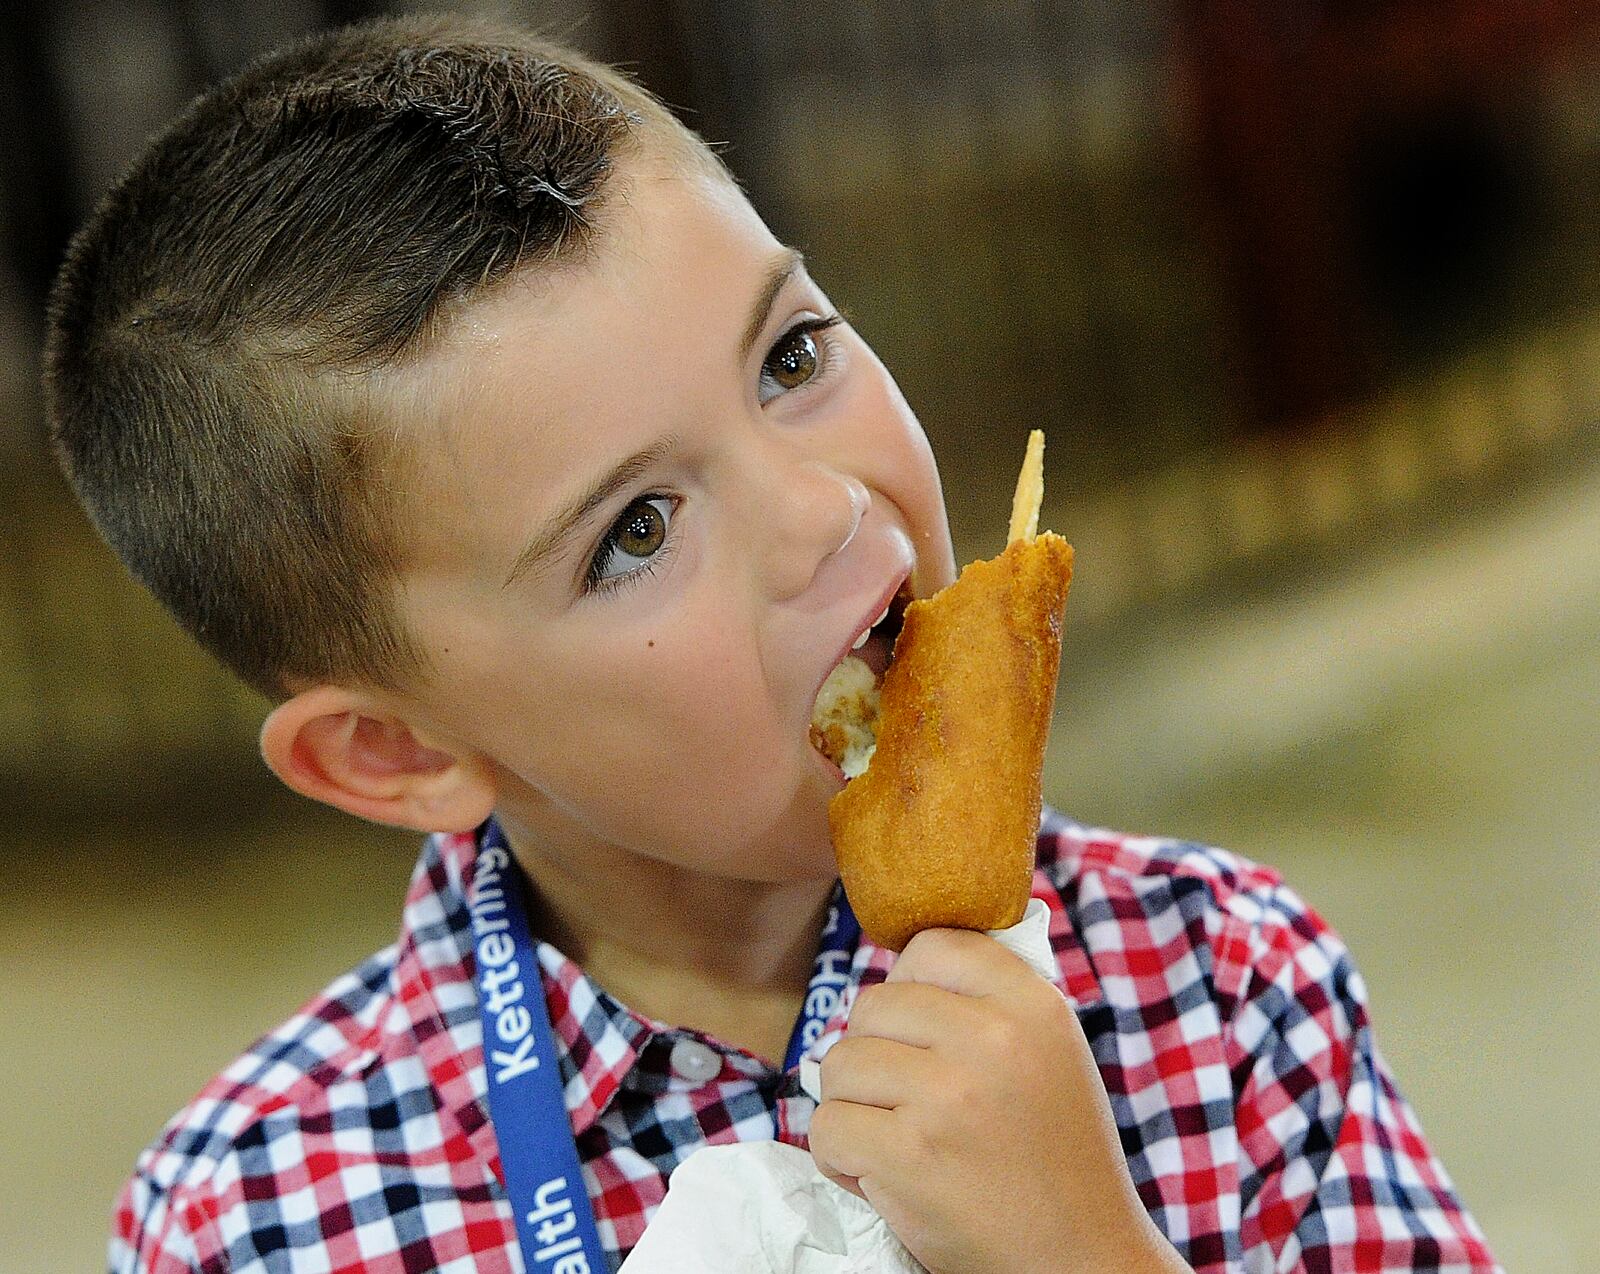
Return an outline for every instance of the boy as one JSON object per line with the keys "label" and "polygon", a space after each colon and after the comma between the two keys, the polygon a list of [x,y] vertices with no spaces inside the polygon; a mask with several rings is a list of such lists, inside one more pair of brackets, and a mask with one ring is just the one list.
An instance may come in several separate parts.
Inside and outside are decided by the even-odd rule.
{"label": "boy", "polygon": [[[776,1138],[809,1148],[823,1172],[868,1199],[931,1271],[1486,1270],[1494,1263],[1373,1049],[1360,980],[1336,937],[1266,870],[1210,849],[1089,832],[1048,811],[1033,892],[1048,904],[1061,977],[1053,989],[984,936],[933,930],[894,958],[842,930],[825,809],[840,780],[807,739],[813,699],[824,678],[902,588],[925,597],[955,572],[937,473],[921,429],[890,378],[699,140],[622,76],[519,33],[455,20],[407,19],[320,36],[257,64],[193,104],[119,183],[70,252],[52,308],[46,388],[58,452],[92,517],[130,567],[204,644],[275,702],[260,736],[267,764],[293,789],[359,816],[428,832],[397,944],[335,984],[216,1079],[141,1158],[118,1206],[110,1258],[115,1270],[568,1271],[615,1266],[639,1239],[675,1165],[700,1145]],[[798,1090],[794,1062],[825,1055],[820,1107]],[[532,1075],[549,1079],[555,1112],[505,1096]]]}

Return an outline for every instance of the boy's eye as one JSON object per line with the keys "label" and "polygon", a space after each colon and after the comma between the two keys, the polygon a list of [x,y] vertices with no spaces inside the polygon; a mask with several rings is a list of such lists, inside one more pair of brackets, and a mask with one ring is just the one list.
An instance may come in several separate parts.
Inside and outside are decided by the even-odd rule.
{"label": "boy's eye", "polygon": [[664,500],[652,502],[637,502],[629,508],[618,525],[615,543],[619,552],[636,557],[647,557],[659,548],[665,537],[667,515],[660,506]]}
{"label": "boy's eye", "polygon": [[623,578],[638,570],[659,553],[666,541],[674,504],[671,498],[664,496],[646,496],[633,501],[607,532],[589,566],[586,583],[591,590]]}
{"label": "boy's eye", "polygon": [[827,362],[827,338],[817,339],[821,334],[842,320],[836,315],[829,318],[806,319],[782,335],[769,352],[762,365],[758,399],[763,404],[785,392],[795,389],[814,379]]}
{"label": "boy's eye", "polygon": [[814,374],[819,359],[815,340],[809,331],[801,329],[786,334],[767,359],[766,369],[775,381],[784,388],[794,388],[808,380]]}

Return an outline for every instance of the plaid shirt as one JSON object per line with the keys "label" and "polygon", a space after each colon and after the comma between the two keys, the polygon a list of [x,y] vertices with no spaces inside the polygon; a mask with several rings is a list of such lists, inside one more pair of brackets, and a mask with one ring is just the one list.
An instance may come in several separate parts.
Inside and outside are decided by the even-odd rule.
{"label": "plaid shirt", "polygon": [[[1484,1271],[1498,1268],[1375,1048],[1362,981],[1340,939],[1268,869],[1212,848],[1086,829],[1046,811],[1032,893],[1049,904],[1060,986],[1074,1004],[1108,1090],[1134,1183],[1152,1218],[1198,1271]],[[399,941],[335,983],[211,1082],[143,1154],[116,1207],[109,1257],[112,1270],[496,1274],[523,1269],[489,1115],[465,886],[477,848],[469,835],[429,838],[409,890]],[[677,1163],[703,1145],[776,1138],[804,1147],[812,1105],[795,1080],[740,1049],[633,1014],[547,943],[538,952],[574,1131],[602,1241],[617,1264],[641,1237]],[[862,940],[840,1009],[810,1052],[818,1056],[838,1038],[857,989],[883,979],[895,957]]]}

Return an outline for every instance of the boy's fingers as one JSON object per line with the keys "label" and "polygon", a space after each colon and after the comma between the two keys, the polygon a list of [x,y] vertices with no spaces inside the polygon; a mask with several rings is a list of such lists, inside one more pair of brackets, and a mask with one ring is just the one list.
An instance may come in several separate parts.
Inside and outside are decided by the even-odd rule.
{"label": "boy's fingers", "polygon": [[895,1161],[897,1143],[894,1113],[874,1106],[829,1099],[817,1107],[812,1116],[809,1134],[810,1149],[819,1171],[843,1185],[845,1179],[856,1181]]}
{"label": "boy's fingers", "polygon": [[848,1176],[834,1172],[818,1163],[817,1169],[825,1178],[861,1199],[866,1200],[867,1196],[861,1186],[858,1178]]}
{"label": "boy's fingers", "polygon": [[974,1006],[970,1001],[943,988],[922,982],[902,981],[879,984],[861,991],[851,1009],[846,1038],[870,1035],[919,1048],[931,1048],[964,1034],[974,1026]]}
{"label": "boy's fingers", "polygon": [[944,928],[923,930],[912,937],[887,976],[887,983],[916,982],[937,986],[960,995],[982,997],[1024,987],[1035,987],[1041,980],[1025,962],[986,934],[974,931]]}
{"label": "boy's fingers", "polygon": [[841,1101],[892,1110],[907,1102],[925,1098],[933,1086],[932,1057],[926,1050],[896,1041],[872,1036],[857,1036],[852,1031],[831,1048],[821,1063],[821,1091],[824,1101]]}

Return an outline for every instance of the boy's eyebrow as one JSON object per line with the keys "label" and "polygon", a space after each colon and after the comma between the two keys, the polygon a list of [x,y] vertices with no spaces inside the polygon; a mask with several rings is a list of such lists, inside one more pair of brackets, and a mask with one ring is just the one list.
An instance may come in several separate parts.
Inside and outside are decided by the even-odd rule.
{"label": "boy's eyebrow", "polygon": [[762,289],[758,295],[740,344],[738,362],[741,367],[747,360],[755,343],[769,319],[771,310],[782,290],[789,280],[804,265],[804,256],[800,250],[789,246],[768,270]]}
{"label": "boy's eyebrow", "polygon": [[508,588],[562,549],[568,540],[598,508],[677,447],[679,440],[677,435],[666,435],[640,451],[622,460],[556,513],[520,554],[501,587]]}
{"label": "boy's eyebrow", "polygon": [[[600,506],[677,446],[677,435],[668,435],[620,462],[557,513],[518,556],[501,587],[507,589],[561,550],[574,532]],[[803,252],[790,246],[769,266],[740,341],[739,366],[746,362],[767,321],[779,294],[804,263]]]}

